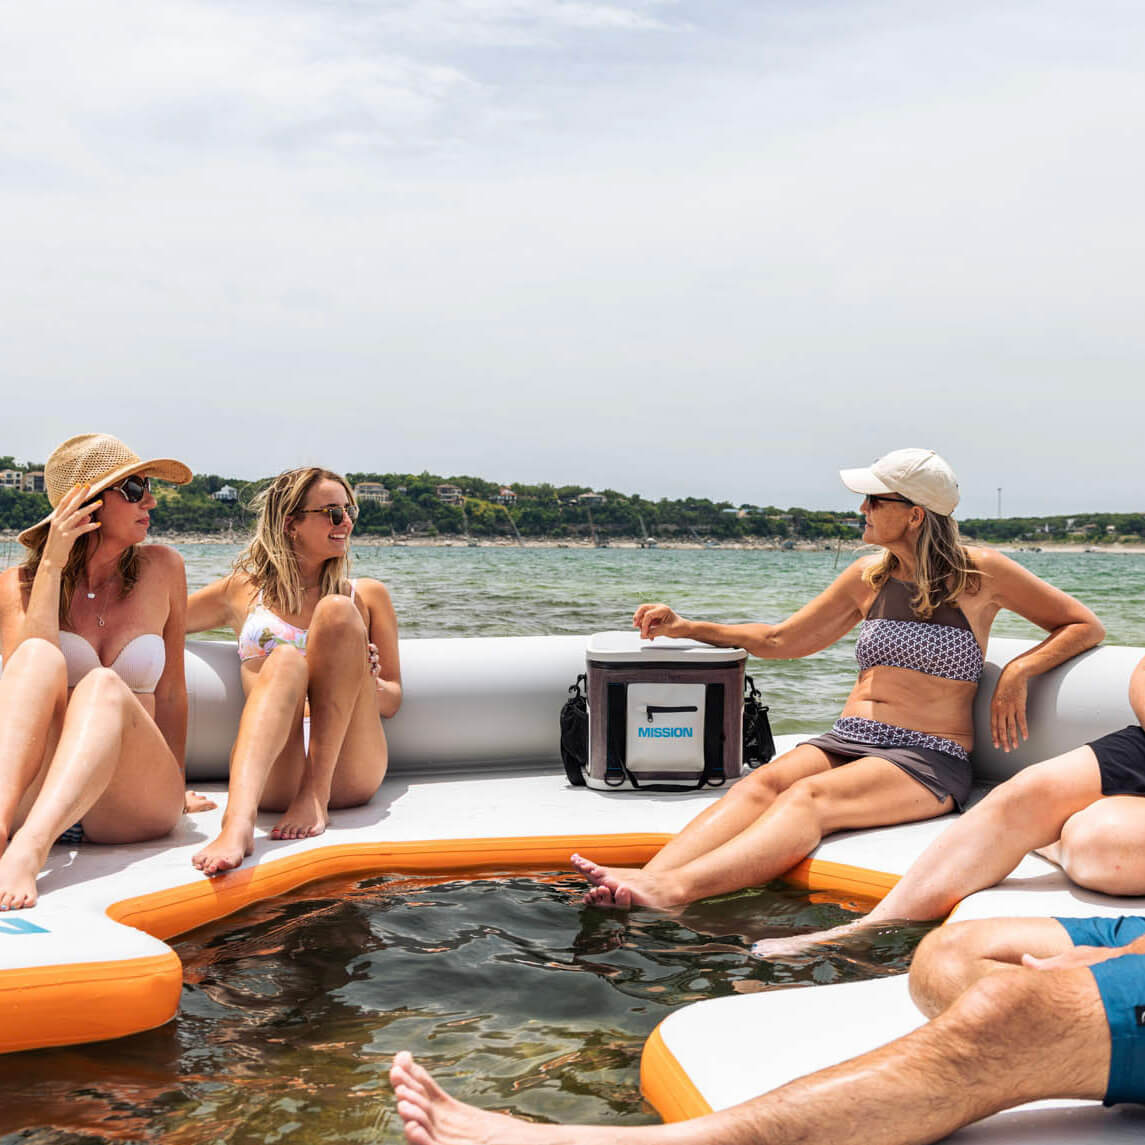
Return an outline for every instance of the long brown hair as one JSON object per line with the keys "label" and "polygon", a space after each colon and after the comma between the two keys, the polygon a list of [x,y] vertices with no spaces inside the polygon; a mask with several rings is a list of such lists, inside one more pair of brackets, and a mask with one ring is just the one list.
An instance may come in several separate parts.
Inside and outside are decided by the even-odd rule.
{"label": "long brown hair", "polygon": [[[977,591],[983,574],[975,567],[971,552],[962,542],[957,523],[952,517],[940,515],[923,508],[924,517],[916,538],[914,582],[917,592],[910,602],[915,615],[924,620],[929,618],[940,605],[947,603],[954,604],[963,593]],[[884,550],[882,558],[863,572],[863,581],[878,592],[899,565],[899,559],[888,550]]]}
{"label": "long brown hair", "polygon": [[[58,618],[60,627],[64,628],[69,621],[70,609],[80,577],[83,573],[94,534],[84,534],[75,540],[61,573],[61,581]],[[141,569],[141,560],[138,545],[130,545],[120,556],[116,570],[120,580],[120,599],[128,595],[137,583]],[[29,552],[22,566],[22,583],[30,588],[42,560],[49,531],[45,528],[29,548]]]}
{"label": "long brown hair", "polygon": [[[330,479],[342,484],[351,505],[357,503],[344,477],[327,469],[311,466],[285,471],[276,477],[251,500],[250,508],[258,513],[254,537],[235,563],[236,570],[245,573],[272,611],[293,614],[300,612],[303,605],[303,589],[296,556],[287,532],[289,518],[302,508],[311,487],[319,480]],[[350,560],[348,552],[344,556],[333,557],[323,562],[319,578],[320,596],[341,594],[349,570]]]}

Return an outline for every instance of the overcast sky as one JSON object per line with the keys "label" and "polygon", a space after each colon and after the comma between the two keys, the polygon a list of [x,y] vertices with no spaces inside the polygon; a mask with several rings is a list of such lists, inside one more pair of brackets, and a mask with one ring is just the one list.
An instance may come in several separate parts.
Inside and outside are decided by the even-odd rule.
{"label": "overcast sky", "polygon": [[1143,509],[1145,193],[1145,7],[1137,0],[962,0],[956,5],[893,0],[39,0],[6,6],[0,37],[0,373],[6,401],[0,452],[41,461],[62,438],[91,428],[116,433],[142,454],[175,454],[197,470],[251,478],[312,460],[342,470],[463,472],[506,481],[580,482],[654,497],[687,495],[818,508],[851,505],[836,472],[905,444],[938,448],[960,473],[963,517],[994,513],[999,485],[1005,514]]}

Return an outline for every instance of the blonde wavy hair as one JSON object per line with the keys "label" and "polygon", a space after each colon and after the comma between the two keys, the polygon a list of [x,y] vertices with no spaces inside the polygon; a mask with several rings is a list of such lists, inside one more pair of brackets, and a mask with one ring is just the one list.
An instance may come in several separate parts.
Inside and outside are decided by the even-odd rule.
{"label": "blonde wavy hair", "polygon": [[[975,566],[971,552],[962,542],[957,523],[952,517],[939,515],[923,508],[924,518],[916,538],[914,583],[917,591],[911,601],[912,611],[921,619],[928,619],[941,604],[955,604],[961,594],[978,591],[982,574]],[[863,572],[863,581],[876,591],[884,585],[899,565],[898,558],[885,549],[882,558]]]}
{"label": "blonde wavy hair", "polygon": [[[80,578],[84,571],[89,549],[96,534],[85,534],[75,540],[61,573],[61,583],[58,616],[60,628],[65,628],[70,616],[70,609]],[[141,561],[138,545],[131,545],[121,555],[118,562],[117,572],[120,579],[120,599],[127,596],[137,583],[141,570]],[[44,529],[29,547],[29,552],[21,567],[21,585],[29,591],[41,562],[48,537],[48,530]],[[98,518],[98,510],[92,516]]]}
{"label": "blonde wavy hair", "polygon": [[[246,574],[272,611],[289,614],[302,611],[304,591],[296,557],[288,533],[289,519],[301,509],[312,486],[320,480],[329,479],[340,483],[346,491],[348,503],[357,504],[345,477],[326,469],[312,466],[285,471],[276,477],[251,500],[249,507],[258,514],[253,540],[235,563],[235,570]],[[348,554],[324,561],[319,578],[320,596],[341,594],[349,572],[350,560]]]}

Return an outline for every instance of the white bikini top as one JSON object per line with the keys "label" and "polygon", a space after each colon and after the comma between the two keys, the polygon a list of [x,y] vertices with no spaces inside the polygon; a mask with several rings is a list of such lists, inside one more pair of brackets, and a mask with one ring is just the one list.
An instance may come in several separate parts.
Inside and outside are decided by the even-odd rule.
{"label": "white bikini top", "polygon": [[[126,644],[110,667],[134,693],[153,694],[165,667],[165,644],[161,635],[150,633],[135,637]],[[61,630],[59,634],[59,645],[66,661],[68,687],[73,688],[89,672],[102,666],[101,660],[90,642],[80,634]]]}

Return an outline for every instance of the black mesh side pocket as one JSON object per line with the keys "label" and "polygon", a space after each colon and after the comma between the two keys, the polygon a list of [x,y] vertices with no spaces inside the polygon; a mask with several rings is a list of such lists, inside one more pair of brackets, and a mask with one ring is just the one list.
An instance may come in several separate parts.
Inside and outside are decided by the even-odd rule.
{"label": "black mesh side pocket", "polygon": [[585,787],[585,771],[588,761],[588,718],[587,699],[582,689],[587,677],[581,673],[569,691],[570,695],[563,706],[560,715],[560,751],[563,764],[570,784]]}

